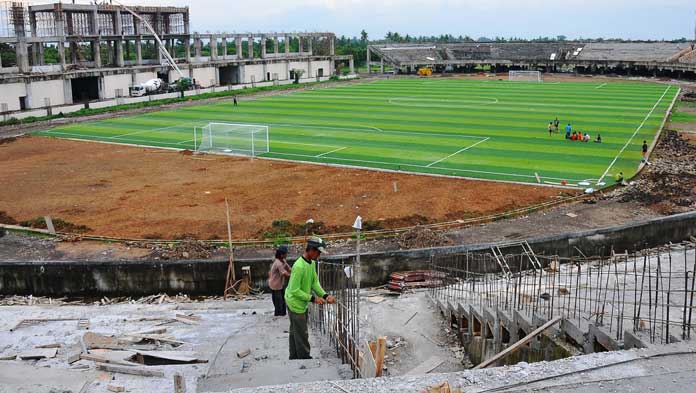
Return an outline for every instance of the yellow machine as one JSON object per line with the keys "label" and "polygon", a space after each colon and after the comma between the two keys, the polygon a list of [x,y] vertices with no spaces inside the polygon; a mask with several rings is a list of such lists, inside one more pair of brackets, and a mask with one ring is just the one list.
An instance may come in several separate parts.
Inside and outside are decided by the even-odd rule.
{"label": "yellow machine", "polygon": [[421,67],[417,72],[418,76],[424,77],[428,77],[432,75],[432,69],[428,67]]}

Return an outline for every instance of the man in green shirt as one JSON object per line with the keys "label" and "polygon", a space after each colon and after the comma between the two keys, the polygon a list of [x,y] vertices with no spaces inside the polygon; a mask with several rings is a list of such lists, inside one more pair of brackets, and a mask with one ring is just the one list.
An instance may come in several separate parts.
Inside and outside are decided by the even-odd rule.
{"label": "man in green shirt", "polygon": [[289,336],[289,359],[311,359],[307,322],[307,311],[309,303],[322,305],[327,303],[333,304],[337,301],[333,296],[326,294],[319,282],[315,262],[325,250],[326,244],[321,238],[313,237],[308,239],[304,255],[296,260],[292,267],[288,286],[285,291],[285,298],[289,314],[290,325]]}

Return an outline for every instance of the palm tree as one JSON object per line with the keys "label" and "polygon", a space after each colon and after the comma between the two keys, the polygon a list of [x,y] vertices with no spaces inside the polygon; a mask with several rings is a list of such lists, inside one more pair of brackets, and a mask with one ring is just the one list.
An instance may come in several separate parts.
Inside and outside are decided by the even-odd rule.
{"label": "palm tree", "polygon": [[364,43],[366,43],[368,39],[368,33],[363,29],[362,31],[361,29],[360,36],[361,37],[360,40]]}

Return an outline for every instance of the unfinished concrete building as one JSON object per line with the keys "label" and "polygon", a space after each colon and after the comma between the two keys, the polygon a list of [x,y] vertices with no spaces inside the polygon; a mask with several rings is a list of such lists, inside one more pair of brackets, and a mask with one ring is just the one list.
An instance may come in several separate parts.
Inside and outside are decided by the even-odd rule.
{"label": "unfinished concrete building", "polygon": [[[300,82],[325,80],[339,72],[341,65],[345,74],[354,72],[352,56],[335,56],[335,35],[331,33],[237,33],[200,34],[190,32],[190,13],[188,7],[159,7],[139,6],[129,7],[137,17],[120,5],[59,3],[40,5],[4,1],[0,5],[0,112],[6,113],[21,110],[52,107],[128,96],[130,86],[155,78],[171,83],[183,76],[193,78],[199,88],[291,83],[298,75]],[[181,76],[161,54],[158,41],[149,29],[149,23],[181,71]],[[72,108],[60,108],[64,113]]]}

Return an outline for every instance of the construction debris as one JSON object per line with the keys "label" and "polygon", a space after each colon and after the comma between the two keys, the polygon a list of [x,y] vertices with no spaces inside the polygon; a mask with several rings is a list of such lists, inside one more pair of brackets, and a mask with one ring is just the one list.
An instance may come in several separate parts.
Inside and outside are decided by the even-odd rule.
{"label": "construction debris", "polygon": [[199,259],[209,259],[217,249],[217,247],[189,236],[185,236],[180,242],[176,243],[161,244],[155,243],[142,243],[132,244],[133,246],[152,249],[152,256],[164,260]]}
{"label": "construction debris", "polygon": [[640,176],[626,186],[607,194],[607,198],[617,198],[622,202],[636,201],[647,205],[657,210],[662,214],[675,214],[690,211],[696,208],[696,159],[696,146],[690,143],[674,131],[665,129],[653,155],[656,157]]}
{"label": "construction debris", "polygon": [[402,234],[399,239],[398,243],[401,249],[410,249],[427,248],[445,246],[453,244],[452,240],[440,233],[421,226],[416,226],[416,227]]}
{"label": "construction debris", "polygon": [[390,275],[390,280],[387,286],[388,289],[401,292],[407,289],[430,287],[435,287],[441,283],[441,279],[434,279],[434,275],[432,271],[428,270],[418,270],[414,271],[395,272]]}
{"label": "construction debris", "polygon": [[239,358],[243,358],[247,356],[251,353],[251,349],[250,348],[246,348],[246,349],[241,350],[237,352],[237,357]]}
{"label": "construction debris", "polygon": [[122,366],[103,364],[97,364],[95,369],[102,371],[113,373],[120,373],[124,374],[144,376],[149,377],[156,377],[163,378],[165,373],[160,370],[156,370],[148,368],[137,367],[129,366]]}
{"label": "construction debris", "polygon": [[445,381],[441,383],[440,384],[427,387],[426,393],[462,393],[462,390],[459,388],[452,389],[448,381]]}
{"label": "construction debris", "polygon": [[45,348],[43,349],[35,349],[22,352],[17,356],[22,360],[31,360],[47,358],[54,358],[57,353],[57,348]]}

